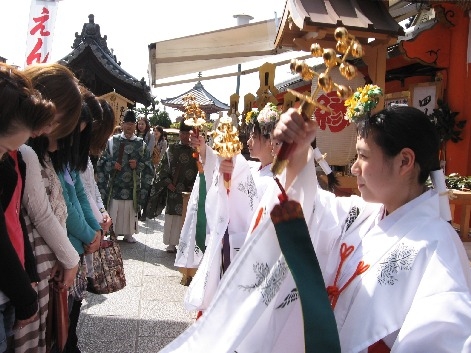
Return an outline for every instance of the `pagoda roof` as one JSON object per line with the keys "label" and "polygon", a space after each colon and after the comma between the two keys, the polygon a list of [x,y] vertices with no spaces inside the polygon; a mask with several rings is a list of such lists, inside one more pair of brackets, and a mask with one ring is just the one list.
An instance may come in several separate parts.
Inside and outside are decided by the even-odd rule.
{"label": "pagoda roof", "polygon": [[183,98],[188,95],[193,95],[201,110],[203,110],[207,115],[218,112],[223,111],[228,111],[230,108],[230,106],[220,101],[207,91],[202,84],[201,81],[198,81],[193,88],[186,92],[176,97],[161,100],[162,104],[185,112],[185,102]]}
{"label": "pagoda roof", "polygon": [[75,39],[70,53],[58,61],[71,69],[80,81],[97,96],[99,96],[114,91],[134,102],[138,102],[148,107],[153,101],[150,88],[146,83],[145,79],[138,80],[122,68],[120,63],[109,49],[107,45],[107,35],[101,36],[100,31],[100,26],[94,23],[94,16],[89,14],[89,23],[84,23],[81,34],[75,33]]}

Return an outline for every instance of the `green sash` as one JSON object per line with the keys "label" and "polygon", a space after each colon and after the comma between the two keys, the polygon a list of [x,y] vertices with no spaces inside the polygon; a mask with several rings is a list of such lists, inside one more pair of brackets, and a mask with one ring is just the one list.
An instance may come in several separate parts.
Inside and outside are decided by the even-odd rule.
{"label": "green sash", "polygon": [[[330,303],[315,251],[313,247],[307,225],[301,211],[301,217],[286,217],[286,211],[281,211],[284,217],[278,221],[274,220],[275,228],[280,247],[288,265],[297,287],[301,304],[304,325],[305,347],[305,353],[323,352],[341,353],[336,321]],[[286,203],[294,203],[293,200]],[[279,210],[281,206],[277,205]]]}
{"label": "green sash", "polygon": [[136,169],[133,169],[133,204],[134,210],[137,214],[139,212],[138,208],[137,191],[137,174]]}
{"label": "green sash", "polygon": [[205,243],[206,237],[206,216],[205,212],[206,190],[206,182],[204,173],[199,173],[199,193],[197,214],[196,231],[195,240],[196,244],[200,250],[204,253],[206,249]]}

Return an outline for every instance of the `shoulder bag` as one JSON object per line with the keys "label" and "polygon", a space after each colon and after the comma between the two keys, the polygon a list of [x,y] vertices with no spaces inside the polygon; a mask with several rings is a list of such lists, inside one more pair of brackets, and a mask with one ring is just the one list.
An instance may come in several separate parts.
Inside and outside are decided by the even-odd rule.
{"label": "shoulder bag", "polygon": [[49,293],[48,312],[46,322],[46,351],[47,353],[51,352],[52,347],[55,346],[59,352],[62,352],[67,341],[69,321],[68,306],[68,291],[65,289],[61,289],[58,283],[53,278],[49,282]]}

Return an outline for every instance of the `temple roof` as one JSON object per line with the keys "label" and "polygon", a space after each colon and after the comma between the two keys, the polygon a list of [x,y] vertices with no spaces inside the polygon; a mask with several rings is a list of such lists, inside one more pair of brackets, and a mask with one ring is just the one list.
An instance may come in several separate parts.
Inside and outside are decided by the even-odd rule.
{"label": "temple roof", "polygon": [[[436,12],[430,9],[430,7],[419,8],[414,5],[414,11],[409,7],[410,3],[403,1],[395,0],[390,2],[395,6],[390,6],[389,11],[392,17],[398,19],[402,20],[405,14],[412,16],[409,27],[404,29],[404,35],[399,36],[395,44],[388,46],[387,51],[387,58],[389,59],[404,55],[404,51],[400,49],[400,43],[414,38],[422,32],[431,28],[438,22]],[[426,76],[435,77],[439,71],[444,69],[433,65],[428,65],[409,59],[410,63],[399,67],[386,70],[385,75],[385,81],[388,82],[396,80],[402,81],[409,77],[420,76]],[[284,92],[288,89],[293,89],[305,86],[309,86],[312,84],[303,80],[297,75],[275,85],[280,92]],[[365,62],[359,58],[348,61],[358,68],[366,66]]]}
{"label": "temple roof", "polygon": [[187,95],[193,95],[199,105],[200,109],[204,111],[207,115],[218,112],[223,111],[228,111],[231,107],[220,101],[211,94],[205,89],[199,80],[192,89],[175,97],[161,100],[162,104],[185,112],[184,100],[182,99]]}
{"label": "temple roof", "polygon": [[275,43],[275,47],[289,47],[309,51],[310,45],[306,46],[307,42],[324,40],[333,41],[334,30],[338,27],[344,26],[359,40],[366,43],[370,38],[386,41],[404,34],[402,27],[398,24],[390,14],[386,5],[381,1],[334,0],[327,1],[321,0],[287,0]]}
{"label": "temple roof", "polygon": [[58,62],[71,69],[84,85],[92,91],[95,95],[99,96],[114,91],[134,102],[138,102],[148,107],[153,102],[151,94],[150,88],[146,83],[144,78],[138,80],[123,69],[113,53],[108,48],[106,34],[102,37],[100,33],[100,26],[94,23],[94,15],[90,14],[88,23],[84,23],[81,34],[76,32],[74,41],[71,52]]}

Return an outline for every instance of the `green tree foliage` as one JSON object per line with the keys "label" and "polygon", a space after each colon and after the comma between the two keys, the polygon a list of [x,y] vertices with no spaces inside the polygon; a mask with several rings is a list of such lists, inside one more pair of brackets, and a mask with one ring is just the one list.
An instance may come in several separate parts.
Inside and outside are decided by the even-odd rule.
{"label": "green tree foliage", "polygon": [[462,140],[461,134],[464,127],[466,123],[466,120],[457,120],[456,118],[459,113],[457,112],[452,112],[447,103],[445,103],[441,100],[437,101],[438,108],[434,109],[433,112],[428,116],[432,122],[436,126],[439,137],[441,143],[445,143],[450,140],[455,143],[460,142],[458,141]]}
{"label": "green tree foliage", "polygon": [[140,115],[144,115],[149,121],[152,126],[160,125],[164,128],[169,128],[172,123],[168,113],[165,110],[161,111],[158,107],[159,101],[154,96],[151,105],[147,107],[141,107],[136,109],[136,112]]}
{"label": "green tree foliage", "polygon": [[172,122],[170,118],[168,113],[165,111],[161,111],[157,109],[153,116],[149,118],[149,120],[152,126],[160,125],[164,128],[168,128],[171,126]]}
{"label": "green tree foliage", "polygon": [[462,140],[461,133],[462,133],[466,123],[466,120],[457,120],[456,118],[459,112],[452,112],[448,104],[441,100],[437,100],[437,104],[438,108],[434,109],[432,113],[428,116],[431,121],[435,126],[437,130],[439,136],[440,142],[440,160],[446,160],[446,143],[451,140],[452,142],[456,143]]}

